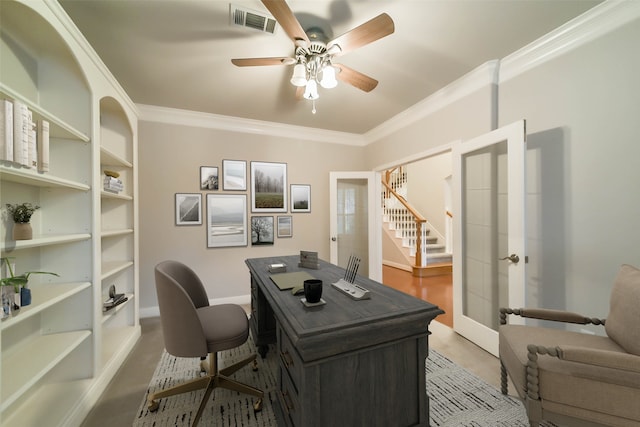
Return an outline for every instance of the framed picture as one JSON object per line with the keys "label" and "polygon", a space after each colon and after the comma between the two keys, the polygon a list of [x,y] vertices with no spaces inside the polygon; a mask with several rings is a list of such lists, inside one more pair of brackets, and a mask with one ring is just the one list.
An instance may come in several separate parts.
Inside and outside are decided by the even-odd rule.
{"label": "framed picture", "polygon": [[218,177],[218,168],[210,166],[200,166],[200,190],[219,190]]}
{"label": "framed picture", "polygon": [[222,164],[223,180],[223,190],[240,191],[246,191],[247,187],[246,180],[247,176],[246,165],[246,161],[230,160],[223,160]]}
{"label": "framed picture", "polygon": [[176,225],[202,225],[202,220],[201,214],[202,210],[201,207],[202,195],[195,193],[175,193],[175,219]]}
{"label": "framed picture", "polygon": [[273,245],[274,241],[274,216],[251,216],[251,238],[252,246],[259,245]]}
{"label": "framed picture", "polygon": [[277,237],[279,238],[288,237],[292,237],[292,216],[288,215],[289,216],[277,216]]}
{"label": "framed picture", "polygon": [[244,194],[207,194],[207,247],[211,248],[218,247],[247,246],[247,196]]}
{"label": "framed picture", "polygon": [[287,212],[287,165],[283,163],[255,162],[251,162],[251,180],[252,202],[252,212]]}
{"label": "framed picture", "polygon": [[292,184],[290,189],[291,207],[291,212],[311,212],[311,206],[310,185],[304,185]]}

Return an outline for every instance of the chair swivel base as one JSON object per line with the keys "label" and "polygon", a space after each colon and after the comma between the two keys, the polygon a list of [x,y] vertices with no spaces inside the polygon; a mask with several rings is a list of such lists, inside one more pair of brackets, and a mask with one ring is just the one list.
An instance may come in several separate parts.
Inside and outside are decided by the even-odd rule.
{"label": "chair swivel base", "polygon": [[218,371],[217,366],[217,357],[216,353],[211,353],[209,367],[207,371],[207,376],[195,379],[161,391],[155,393],[149,396],[147,408],[151,412],[157,411],[159,407],[159,399],[180,394],[199,390],[204,388],[206,390],[195,418],[192,427],[197,425],[211,394],[215,388],[222,388],[259,397],[253,406],[255,412],[261,411],[263,402],[263,391],[236,381],[227,377],[252,361],[252,369],[257,371],[256,355],[253,355],[235,364]]}

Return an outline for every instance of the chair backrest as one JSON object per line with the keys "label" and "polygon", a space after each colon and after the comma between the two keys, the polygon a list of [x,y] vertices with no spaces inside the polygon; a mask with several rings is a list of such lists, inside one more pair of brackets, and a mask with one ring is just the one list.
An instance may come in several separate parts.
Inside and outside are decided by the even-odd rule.
{"label": "chair backrest", "polygon": [[632,266],[626,264],[621,266],[620,270],[615,280],[611,295],[610,304],[610,310],[605,323],[605,329],[608,336],[626,351],[639,356],[640,354],[640,270]]}
{"label": "chair backrest", "polygon": [[208,300],[201,281],[189,267],[176,261],[165,261],[158,264],[155,268],[155,281],[165,346],[168,353],[178,357],[202,357],[207,355],[207,345],[204,331],[196,310],[199,307],[208,305]]}

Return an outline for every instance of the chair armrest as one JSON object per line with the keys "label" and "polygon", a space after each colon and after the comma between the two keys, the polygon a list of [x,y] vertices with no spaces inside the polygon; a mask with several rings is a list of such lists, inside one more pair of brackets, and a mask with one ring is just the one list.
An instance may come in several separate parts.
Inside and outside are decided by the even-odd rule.
{"label": "chair armrest", "polygon": [[[527,347],[528,353],[527,370],[527,388],[526,392],[529,399],[535,400],[539,400],[539,384],[538,355],[548,355],[562,360],[591,365],[600,368],[607,368],[601,372],[603,375],[601,380],[606,381],[610,378],[612,370],[621,371],[625,378],[640,372],[640,357],[632,354],[614,352],[610,351],[573,346],[566,346],[548,347],[529,344]],[[635,384],[632,386],[639,388],[640,384]]]}
{"label": "chair armrest", "polygon": [[640,356],[632,354],[573,346],[561,346],[558,347],[560,359],[602,367],[638,373],[640,373]]}
{"label": "chair armrest", "polygon": [[506,319],[508,314],[518,315],[522,317],[561,322],[568,323],[584,324],[605,325],[605,319],[591,318],[586,317],[579,314],[565,311],[539,308],[524,308],[518,309],[504,308],[500,308],[500,324],[506,324],[507,320]]}

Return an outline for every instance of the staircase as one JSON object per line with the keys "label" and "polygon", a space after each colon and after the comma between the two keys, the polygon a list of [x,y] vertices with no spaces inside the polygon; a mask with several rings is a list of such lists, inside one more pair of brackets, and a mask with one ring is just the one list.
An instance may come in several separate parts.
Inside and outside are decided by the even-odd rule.
{"label": "staircase", "polygon": [[406,173],[394,170],[386,173],[387,189],[383,195],[383,228],[385,233],[390,236],[408,264],[412,269],[413,275],[417,277],[424,277],[450,273],[452,269],[452,254],[446,251],[445,237],[431,226],[428,221],[415,212],[406,199]]}

